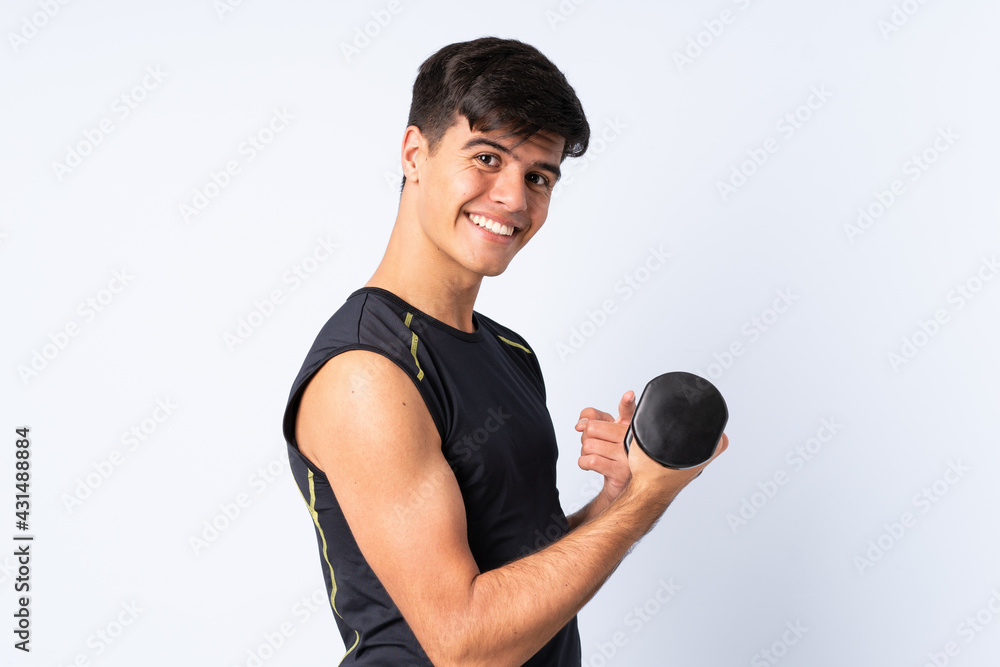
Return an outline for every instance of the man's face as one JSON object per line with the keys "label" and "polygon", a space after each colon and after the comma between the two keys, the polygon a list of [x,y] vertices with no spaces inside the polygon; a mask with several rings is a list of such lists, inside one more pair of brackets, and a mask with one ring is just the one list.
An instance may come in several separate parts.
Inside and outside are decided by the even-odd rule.
{"label": "man's face", "polygon": [[420,225],[425,235],[442,254],[444,261],[451,261],[477,276],[494,276],[503,272],[513,257],[541,227],[546,218],[552,190],[559,175],[559,164],[565,140],[561,137],[547,132],[538,132],[526,140],[516,137],[503,137],[503,130],[486,133],[469,131],[467,119],[461,117],[446,132],[433,155],[424,150],[420,154],[417,205]]}

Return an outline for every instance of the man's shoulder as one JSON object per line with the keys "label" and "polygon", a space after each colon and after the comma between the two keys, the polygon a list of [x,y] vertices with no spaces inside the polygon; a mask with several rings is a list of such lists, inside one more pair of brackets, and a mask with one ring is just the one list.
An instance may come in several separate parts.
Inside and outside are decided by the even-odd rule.
{"label": "man's shoulder", "polygon": [[[306,357],[296,384],[307,382],[325,363],[347,351],[359,350],[373,352],[390,360],[411,374],[422,375],[412,348],[411,314],[406,311],[406,304],[392,299],[393,294],[372,288],[363,287],[350,294],[343,305],[329,318],[317,335]],[[351,363],[369,366],[372,362],[370,358],[354,356]]]}
{"label": "man's shoulder", "polygon": [[477,311],[476,316],[488,333],[514,349],[521,350],[523,353],[534,354],[531,347],[525,338],[511,328],[501,324]]}
{"label": "man's shoulder", "polygon": [[[427,362],[418,355],[413,343],[413,333],[410,327],[412,314],[407,312],[406,304],[392,297],[391,293],[374,288],[364,287],[352,292],[321,328],[307,354],[289,392],[284,421],[285,439],[293,443],[295,416],[304,390],[318,372],[329,361],[345,352],[359,350],[377,353],[407,373],[420,385],[427,385],[425,368],[429,368]],[[370,356],[348,355],[349,359],[341,359],[341,371],[354,382],[360,380],[365,382],[376,374],[382,362]]]}
{"label": "man's shoulder", "polygon": [[405,345],[405,333],[408,328],[405,307],[369,288],[360,288],[348,296],[346,300],[329,318],[321,328],[314,341],[309,356],[331,352],[343,348],[388,348],[394,350]]}

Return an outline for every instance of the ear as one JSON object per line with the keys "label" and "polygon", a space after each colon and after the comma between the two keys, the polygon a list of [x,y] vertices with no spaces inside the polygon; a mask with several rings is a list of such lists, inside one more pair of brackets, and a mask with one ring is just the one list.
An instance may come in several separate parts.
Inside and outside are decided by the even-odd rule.
{"label": "ear", "polygon": [[401,163],[403,174],[407,181],[419,183],[419,172],[427,153],[428,146],[425,137],[417,126],[411,125],[406,128],[403,139],[401,153]]}

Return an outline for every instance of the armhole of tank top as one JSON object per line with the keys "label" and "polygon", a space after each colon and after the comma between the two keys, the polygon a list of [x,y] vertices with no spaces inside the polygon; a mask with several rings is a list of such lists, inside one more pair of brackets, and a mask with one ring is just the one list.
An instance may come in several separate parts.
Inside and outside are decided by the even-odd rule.
{"label": "armhole of tank top", "polygon": [[373,352],[388,359],[398,366],[414,384],[423,399],[425,406],[433,420],[443,444],[446,440],[446,432],[440,415],[431,407],[432,397],[428,394],[431,390],[419,380],[407,367],[404,361],[396,358],[386,350],[366,344],[351,344],[337,349],[331,354],[320,362],[303,380],[296,390],[289,405],[294,407],[295,414],[292,420],[292,435],[291,444],[296,453],[314,473],[325,476],[323,472],[300,451],[295,435],[295,431],[301,399],[305,389],[319,371],[327,363],[335,357],[345,352],[356,350],[361,350]]}

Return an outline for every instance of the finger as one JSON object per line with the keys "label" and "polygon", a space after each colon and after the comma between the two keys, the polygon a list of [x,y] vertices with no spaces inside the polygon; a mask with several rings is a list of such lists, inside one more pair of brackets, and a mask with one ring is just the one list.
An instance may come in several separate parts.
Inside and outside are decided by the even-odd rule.
{"label": "finger", "polygon": [[619,404],[618,409],[619,416],[617,422],[626,424],[630,423],[635,411],[635,392],[629,389],[623,396]]}
{"label": "finger", "polygon": [[622,445],[627,429],[627,425],[613,421],[588,420],[582,424],[578,424],[578,430],[582,432],[581,440],[592,439],[602,440]]}
{"label": "finger", "polygon": [[627,461],[617,461],[594,455],[582,455],[578,461],[578,466],[583,470],[596,472],[605,477],[618,478],[627,478],[629,475],[629,467]]}
{"label": "finger", "polygon": [[611,414],[598,410],[592,407],[588,407],[581,411],[580,416],[581,419],[590,419],[613,422],[615,419]]}
{"label": "finger", "polygon": [[621,442],[611,442],[604,440],[588,438],[582,439],[581,454],[586,455],[592,454],[602,456],[611,459],[626,459],[626,454]]}
{"label": "finger", "polygon": [[582,454],[579,458],[579,466],[585,470],[589,470],[606,474],[610,471],[617,462],[615,460],[596,454]]}

